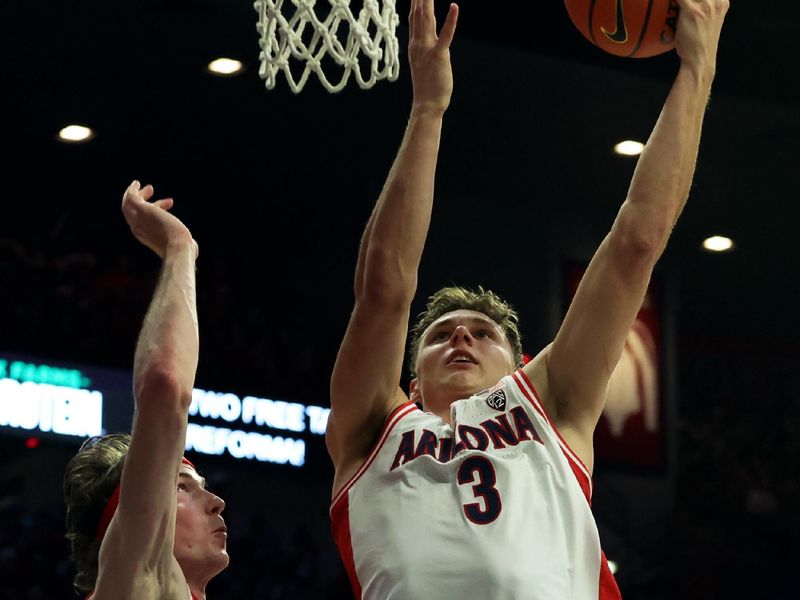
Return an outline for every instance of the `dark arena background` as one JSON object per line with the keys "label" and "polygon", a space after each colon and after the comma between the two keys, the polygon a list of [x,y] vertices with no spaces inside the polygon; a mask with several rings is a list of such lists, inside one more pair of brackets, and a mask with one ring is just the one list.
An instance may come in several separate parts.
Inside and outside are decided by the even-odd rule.
{"label": "dark arena background", "polygon": [[[352,597],[331,538],[327,512],[333,472],[323,444],[330,374],[352,303],[352,279],[360,236],[401,139],[410,106],[411,87],[406,56],[408,0],[398,2],[402,64],[399,81],[329,95],[313,78],[298,96],[282,80],[269,92],[258,77],[258,41],[252,2],[225,0],[148,0],[41,3],[12,0],[0,8],[4,54],[2,112],[5,132],[0,235],[0,600],[74,598],[61,492],[63,467],[89,432],[130,428],[130,370],[136,337],[158,273],[159,261],[130,235],[119,209],[122,192],[132,179],[153,183],[159,196],[170,196],[199,243],[198,282],[201,346],[189,455],[227,504],[231,566],[209,586],[209,598],[328,599]],[[718,66],[691,196],[660,264],[639,323],[650,371],[642,372],[642,356],[630,355],[638,399],[600,421],[593,507],[604,547],[626,599],[798,598],[796,570],[800,560],[800,267],[797,168],[800,151],[800,87],[796,77],[800,15],[795,1],[732,0],[719,50]],[[623,201],[635,161],[611,150],[623,138],[644,141],[659,113],[679,61],[674,52],[643,60],[615,58],[590,45],[572,25],[560,2],[465,2],[453,51],[455,91],[443,132],[433,220],[420,275],[415,315],[426,296],[445,284],[484,285],[506,296],[521,313],[525,349],[533,354],[553,338],[577,279]],[[56,132],[73,122],[94,128],[95,138],[84,144],[61,144]],[[221,56],[242,60],[245,72],[235,77],[212,77],[205,65]],[[711,235],[727,235],[736,244],[730,253],[709,253],[700,244]]]}

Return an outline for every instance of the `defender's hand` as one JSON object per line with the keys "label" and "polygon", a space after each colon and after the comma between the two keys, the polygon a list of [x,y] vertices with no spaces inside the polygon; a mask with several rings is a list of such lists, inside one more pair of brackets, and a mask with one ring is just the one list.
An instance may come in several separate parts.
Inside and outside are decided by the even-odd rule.
{"label": "defender's hand", "polygon": [[125,191],[122,202],[122,212],[134,236],[143,244],[155,252],[160,258],[164,259],[169,247],[174,247],[187,244],[191,247],[195,257],[197,256],[198,248],[189,230],[182,222],[169,212],[174,203],[172,197],[149,202],[155,192],[150,184],[142,188],[138,181],[133,181]]}
{"label": "defender's hand", "polygon": [[706,68],[715,69],[717,49],[723,22],[730,5],[729,0],[677,0],[680,7],[676,35],[676,50],[683,64],[697,68]]}
{"label": "defender's hand", "polygon": [[409,18],[409,59],[414,92],[414,110],[431,111],[443,113],[449,105],[453,87],[453,81],[449,49],[454,36],[459,10],[456,4],[451,4],[446,20],[438,37],[436,30],[436,20],[434,10],[434,0],[412,0]]}

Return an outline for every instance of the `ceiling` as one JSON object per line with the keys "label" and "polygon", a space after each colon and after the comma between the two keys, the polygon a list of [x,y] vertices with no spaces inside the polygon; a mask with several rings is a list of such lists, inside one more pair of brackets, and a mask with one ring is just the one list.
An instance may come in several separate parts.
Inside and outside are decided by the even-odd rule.
{"label": "ceiling", "polygon": [[[410,83],[404,53],[399,80],[364,92],[353,86],[332,97],[313,80],[300,95],[293,95],[282,80],[269,92],[258,78],[258,43],[252,2],[227,0],[148,0],[41,3],[11,0],[0,9],[8,53],[4,62],[4,211],[0,235],[34,243],[59,238],[105,253],[130,252],[133,246],[117,208],[122,191],[131,178],[154,183],[159,193],[176,197],[176,211],[192,228],[207,261],[221,256],[229,269],[252,274],[264,294],[314,297],[323,291],[332,308],[320,310],[321,319],[338,318],[347,303],[359,234],[398,147],[410,104]],[[542,248],[553,247],[585,257],[609,226],[624,194],[634,163],[611,155],[610,147],[624,136],[644,139],[655,120],[678,64],[674,52],[647,60],[619,59],[599,51],[578,34],[559,0],[547,2],[481,3],[464,1],[453,56],[456,87],[443,138],[434,221],[420,281],[421,293],[452,281],[487,284],[527,295],[517,276]],[[692,196],[663,260],[676,273],[681,327],[697,337],[735,335],[775,341],[799,340],[800,254],[795,244],[800,212],[796,185],[800,135],[800,85],[797,78],[798,3],[787,0],[733,0],[719,51],[718,74],[710,107]],[[83,146],[57,144],[53,136],[63,125],[78,122],[97,129],[97,139]],[[203,71],[208,61],[221,55],[243,60],[247,71],[238,78],[212,78]],[[731,255],[709,256],[699,249],[701,239],[716,232],[732,236],[738,247]],[[405,17],[400,18],[399,40],[406,42]],[[405,14],[409,2],[399,1],[398,10]]]}

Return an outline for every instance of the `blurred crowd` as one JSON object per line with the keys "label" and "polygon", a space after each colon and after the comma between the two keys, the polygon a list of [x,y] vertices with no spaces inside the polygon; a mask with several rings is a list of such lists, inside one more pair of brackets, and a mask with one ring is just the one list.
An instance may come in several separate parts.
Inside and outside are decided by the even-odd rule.
{"label": "blurred crowd", "polygon": [[[130,370],[137,336],[158,276],[158,260],[148,250],[134,245],[131,251],[101,253],[74,242],[63,248],[57,243],[24,244],[14,239],[0,237],[0,314],[3,320],[0,349],[22,354]],[[295,290],[266,282],[260,273],[241,258],[216,251],[198,261],[198,310],[201,334],[201,351],[197,382],[208,387],[229,387],[232,379],[242,391],[260,390],[267,380],[274,395],[315,404],[325,403],[328,391],[327,381],[316,374],[330,371],[340,331],[320,328],[306,317],[312,312],[322,319],[328,304],[317,297],[306,298]]]}
{"label": "blurred crowd", "polygon": [[800,405],[800,344],[754,342],[733,337],[722,340],[685,340],[680,352],[680,456],[677,485],[675,538],[673,545],[685,574],[687,598],[792,598],[796,596],[795,571],[800,559]]}

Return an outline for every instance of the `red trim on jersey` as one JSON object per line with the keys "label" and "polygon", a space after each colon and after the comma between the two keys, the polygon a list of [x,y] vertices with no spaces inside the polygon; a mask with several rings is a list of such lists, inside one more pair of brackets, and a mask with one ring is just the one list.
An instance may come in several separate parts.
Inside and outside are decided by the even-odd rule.
{"label": "red trim on jersey", "polygon": [[375,459],[395,425],[406,415],[418,409],[415,403],[409,401],[395,408],[390,414],[385,421],[377,442],[363,464],[337,494],[332,501],[329,509],[332,526],[333,536],[349,578],[356,600],[361,600],[362,594],[360,583],[357,576],[350,534],[349,511],[349,491]]}
{"label": "red trim on jersey", "polygon": [[389,434],[395,425],[406,415],[415,410],[419,410],[415,403],[410,401],[395,408],[385,420],[382,431],[377,442],[371,451],[364,463],[340,490],[332,500],[329,510],[332,514],[336,504],[366,470],[375,459],[379,451],[385,442]]}
{"label": "red trim on jersey", "polygon": [[599,600],[621,600],[621,594],[614,577],[609,568],[605,554],[601,550],[601,566],[599,580]]}
{"label": "red trim on jersey", "polygon": [[336,503],[332,508],[331,513],[333,536],[349,578],[354,595],[356,600],[361,600],[362,596],[362,590],[356,573],[354,557],[350,532],[348,495],[344,495],[344,501]]}
{"label": "red trim on jersey", "polygon": [[519,388],[534,408],[547,422],[556,435],[560,446],[589,504],[591,504],[592,490],[592,481],[590,473],[588,469],[578,456],[574,452],[563,438],[541,403],[535,388],[523,370],[523,368],[520,368],[512,375]]}

